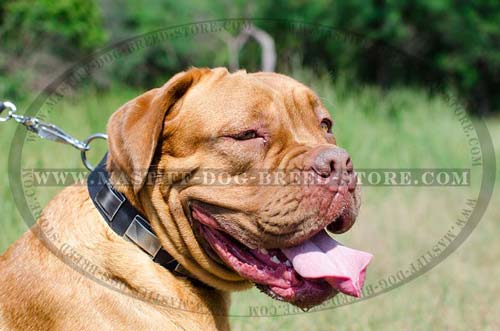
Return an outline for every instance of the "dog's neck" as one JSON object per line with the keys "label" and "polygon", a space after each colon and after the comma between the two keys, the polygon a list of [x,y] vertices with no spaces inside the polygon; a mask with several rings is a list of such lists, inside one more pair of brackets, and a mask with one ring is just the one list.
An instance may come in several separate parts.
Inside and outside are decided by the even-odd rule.
{"label": "dog's neck", "polygon": [[[145,215],[143,207],[141,212],[133,207],[140,205],[139,200],[129,189],[131,185],[115,185],[122,190],[118,191],[113,187],[112,180],[113,176],[108,173],[105,167],[106,157],[99,165],[88,177],[88,189],[90,197],[96,208],[100,213],[105,223],[119,235],[128,240],[116,240],[112,242],[108,249],[113,251],[114,259],[105,261],[107,266],[113,266],[113,274],[119,274],[122,281],[122,286],[140,299],[152,300],[163,306],[177,306],[182,305],[184,310],[195,312],[200,309],[209,314],[214,314],[213,309],[222,309],[216,315],[226,316],[227,305],[219,303],[215,305],[203,305],[204,297],[219,297],[223,302],[227,301],[227,295],[208,287],[192,277],[186,277],[186,270],[177,270],[177,267],[182,267],[161,246],[159,241],[149,223],[142,215]],[[168,302],[174,298],[162,296],[158,289],[153,288],[148,281],[144,282],[143,279],[152,280],[156,283],[162,279],[161,289],[168,289],[168,285],[175,284],[175,290],[182,286],[185,295],[191,293],[195,296],[187,301],[180,298]],[[128,277],[131,255],[136,266],[142,272],[146,270],[151,273],[135,277]],[[152,239],[156,240],[158,249],[153,253],[141,244],[141,240],[149,241],[150,244]],[[131,275],[136,275],[138,270],[133,270]],[[133,206],[128,199],[135,201],[135,206]],[[124,228],[133,229],[130,233]],[[144,233],[151,237],[145,239]],[[165,293],[171,293],[170,289]],[[132,236],[135,232],[137,237]],[[126,260],[121,261],[125,256]],[[137,250],[137,246],[142,248]]]}
{"label": "dog's neck", "polygon": [[142,249],[152,260],[171,272],[175,275],[188,276],[195,286],[204,287],[209,287],[200,281],[179,263],[178,260],[171,255],[166,251],[145,215],[135,208],[123,193],[117,190],[116,187],[126,188],[131,186],[125,185],[116,185],[111,183],[110,175],[105,166],[108,157],[106,155],[97,167],[91,171],[87,179],[88,191],[91,198],[96,208],[108,225],[111,228],[120,236],[132,242]]}
{"label": "dog's neck", "polygon": [[206,315],[206,325],[218,325],[212,329],[227,329],[227,316],[229,304],[229,293],[194,285],[189,279],[175,275],[150,259],[148,255],[132,243],[117,235],[104,221],[89,197],[86,186],[67,187],[53,203],[68,206],[63,213],[53,213],[50,204],[40,219],[44,220],[43,229],[50,229],[50,235],[57,236],[58,254],[62,254],[82,277],[96,281],[92,289],[106,296],[116,297],[116,293],[138,299],[137,304],[159,312],[171,319],[177,319],[181,322],[190,320],[189,315],[194,313]]}

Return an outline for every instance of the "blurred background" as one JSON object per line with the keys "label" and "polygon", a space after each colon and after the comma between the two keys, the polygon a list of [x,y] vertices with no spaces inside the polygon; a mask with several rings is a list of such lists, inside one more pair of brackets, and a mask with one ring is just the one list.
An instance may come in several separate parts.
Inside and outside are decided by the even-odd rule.
{"label": "blurred background", "polygon": [[[50,107],[41,105],[37,114],[81,139],[95,132],[104,132],[108,117],[123,103],[151,88],[161,85],[174,74],[191,66],[225,67],[250,71],[269,70],[287,74],[312,87],[333,115],[338,143],[349,151],[357,168],[472,168],[471,187],[363,187],[363,205],[356,225],[339,239],[347,245],[373,253],[375,258],[368,272],[367,284],[377,284],[416,260],[439,241],[460,215],[466,200],[477,197],[482,171],[472,167],[469,145],[461,123],[455,113],[457,104],[466,109],[472,121],[484,120],[492,137],[498,156],[500,135],[500,1],[486,1],[417,0],[405,2],[376,0],[331,1],[323,0],[312,3],[299,0],[263,2],[227,1],[204,3],[193,1],[149,1],[73,0],[55,1],[2,0],[0,6],[0,100],[13,100],[22,114],[36,98],[53,96],[58,85],[53,82],[75,65],[96,58],[101,49],[122,50],[121,56],[101,66],[88,68],[88,76]],[[345,307],[287,316],[261,317],[235,317],[251,313],[253,307],[273,307],[281,313],[290,309],[255,290],[234,294],[231,323],[234,330],[442,330],[497,330],[500,323],[500,286],[495,280],[500,274],[500,242],[497,238],[500,228],[499,192],[495,190],[489,209],[473,233],[459,249],[434,269],[408,284],[383,295]],[[14,203],[7,173],[8,156],[15,130],[14,123],[0,123],[0,216],[0,252],[4,252],[27,228]],[[35,139],[27,139],[21,157],[24,168],[82,168],[78,153],[69,147]],[[39,187],[36,198],[42,206],[62,187]],[[130,52],[122,51],[128,44],[119,42],[139,35],[144,44]],[[94,162],[102,156],[106,147],[101,143],[91,155]],[[498,174],[487,179],[497,184],[500,178]],[[454,94],[453,103],[443,94]]]}

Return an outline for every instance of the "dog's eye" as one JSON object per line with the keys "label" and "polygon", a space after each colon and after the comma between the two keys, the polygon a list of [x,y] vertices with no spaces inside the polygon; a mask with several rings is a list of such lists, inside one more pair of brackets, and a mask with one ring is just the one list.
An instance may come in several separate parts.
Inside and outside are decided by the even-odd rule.
{"label": "dog's eye", "polygon": [[332,122],[328,119],[327,120],[326,118],[322,120],[320,124],[321,129],[326,133],[331,133],[332,126]]}
{"label": "dog's eye", "polygon": [[253,139],[258,137],[257,132],[254,130],[250,130],[230,136],[234,139],[239,140],[248,140]]}

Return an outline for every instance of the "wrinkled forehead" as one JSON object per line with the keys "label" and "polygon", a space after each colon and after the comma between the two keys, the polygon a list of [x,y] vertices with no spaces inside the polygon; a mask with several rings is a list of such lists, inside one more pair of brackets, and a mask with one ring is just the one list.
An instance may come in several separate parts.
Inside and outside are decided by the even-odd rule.
{"label": "wrinkled forehead", "polygon": [[286,76],[273,73],[263,73],[251,74],[241,71],[231,74],[224,70],[213,70],[207,75],[187,93],[180,108],[182,113],[194,123],[201,124],[203,128],[211,130],[221,130],[233,128],[244,128],[250,125],[267,127],[271,130],[280,125],[299,127],[306,125],[311,121],[316,128],[318,116],[328,116],[328,114],[320,104],[318,99],[311,89],[300,83]]}
{"label": "wrinkled forehead", "polygon": [[329,112],[322,104],[317,96],[312,89],[290,77],[281,74],[262,72],[250,74],[254,77],[285,97],[285,100],[291,116],[295,115],[299,117],[310,115],[312,109],[312,114],[316,115],[317,118],[329,117]]}

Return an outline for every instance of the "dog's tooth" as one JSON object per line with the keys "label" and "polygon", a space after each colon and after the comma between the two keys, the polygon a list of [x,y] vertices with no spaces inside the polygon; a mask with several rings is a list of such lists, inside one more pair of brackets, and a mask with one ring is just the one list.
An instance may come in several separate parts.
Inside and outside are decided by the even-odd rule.
{"label": "dog's tooth", "polygon": [[286,266],[291,267],[291,263],[288,259],[285,263]]}
{"label": "dog's tooth", "polygon": [[272,256],[270,260],[275,263],[277,264],[281,263],[280,261],[276,256]]}
{"label": "dog's tooth", "polygon": [[268,255],[268,251],[264,248],[263,248],[259,250],[260,252],[261,253],[267,255]]}

